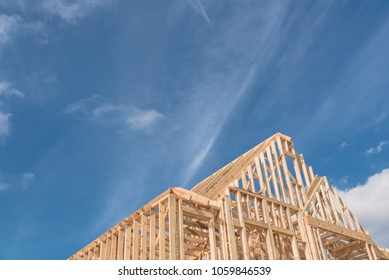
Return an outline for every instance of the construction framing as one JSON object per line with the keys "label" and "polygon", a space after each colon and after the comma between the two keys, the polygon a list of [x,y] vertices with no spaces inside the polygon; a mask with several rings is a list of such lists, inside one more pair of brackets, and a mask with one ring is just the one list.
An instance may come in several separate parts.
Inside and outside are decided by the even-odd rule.
{"label": "construction framing", "polygon": [[315,175],[311,167],[306,164],[302,155],[296,152],[290,137],[277,133],[236,159],[189,190],[177,187],[167,190],[69,258],[71,260],[228,260],[255,260],[278,259],[292,260],[363,259],[389,259],[389,250],[376,245],[370,236],[363,228],[333,187],[329,185],[327,178]]}

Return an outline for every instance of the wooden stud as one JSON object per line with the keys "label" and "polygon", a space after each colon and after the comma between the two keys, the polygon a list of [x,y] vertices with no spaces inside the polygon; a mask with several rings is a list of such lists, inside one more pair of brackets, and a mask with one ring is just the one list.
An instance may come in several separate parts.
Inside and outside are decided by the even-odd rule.
{"label": "wooden stud", "polygon": [[216,246],[216,242],[215,233],[216,235],[215,228],[215,220],[213,210],[211,210],[211,213],[213,217],[208,221],[209,231],[209,240],[210,246],[211,260],[216,260],[217,258],[216,252],[217,252]]}
{"label": "wooden stud", "polygon": [[152,208],[150,211],[150,260],[156,260],[156,216],[155,209]]}
{"label": "wooden stud", "polygon": [[169,253],[170,251],[169,258],[171,260],[175,260],[177,259],[176,240],[176,219],[177,221],[176,214],[176,200],[174,195],[169,195],[168,199],[169,215]]}
{"label": "wooden stud", "polygon": [[165,243],[165,216],[166,212],[165,207],[162,203],[159,203],[159,232],[158,236],[159,242],[159,260],[165,260],[166,256]]}
{"label": "wooden stud", "polygon": [[180,260],[185,260],[185,255],[184,236],[184,217],[182,207],[182,203],[183,205],[182,199],[179,199],[178,202],[178,229],[179,247]]}
{"label": "wooden stud", "polygon": [[229,243],[230,259],[234,260],[238,259],[238,256],[236,242],[234,228],[232,217],[231,208],[231,201],[229,189],[225,189],[225,197],[224,201],[225,207],[226,222],[228,238]]}
{"label": "wooden stud", "polygon": [[[277,133],[222,168],[189,190],[177,187],[168,189],[69,258],[74,260],[119,259],[189,259],[330,259],[389,259],[389,249],[377,247],[344,202],[340,199],[335,189],[329,185],[326,177],[315,176],[311,166],[306,164],[302,155],[296,152],[290,137]],[[286,156],[290,158],[293,164],[289,169]]]}
{"label": "wooden stud", "polygon": [[125,247],[124,256],[124,260],[128,260],[133,259],[131,255],[132,251],[132,228],[129,223],[128,225],[127,223],[125,231]]}

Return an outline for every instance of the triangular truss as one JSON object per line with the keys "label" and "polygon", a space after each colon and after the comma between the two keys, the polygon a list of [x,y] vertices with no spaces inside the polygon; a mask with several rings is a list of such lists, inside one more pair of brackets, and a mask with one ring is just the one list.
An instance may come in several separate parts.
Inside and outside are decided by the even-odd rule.
{"label": "triangular truss", "polygon": [[235,259],[255,260],[270,259],[389,259],[389,250],[376,245],[368,234],[338,195],[335,189],[329,185],[327,178],[315,175],[311,167],[306,164],[302,155],[296,153],[290,137],[278,133],[236,159],[189,190],[177,187],[169,189],[73,255],[68,259],[87,259],[91,260],[110,259],[156,260],[177,259],[197,260],[212,259],[228,260]]}

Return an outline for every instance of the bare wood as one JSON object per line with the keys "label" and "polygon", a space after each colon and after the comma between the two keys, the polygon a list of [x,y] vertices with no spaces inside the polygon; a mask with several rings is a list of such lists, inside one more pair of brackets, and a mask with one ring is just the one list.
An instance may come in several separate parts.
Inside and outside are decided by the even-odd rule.
{"label": "bare wood", "polygon": [[240,226],[242,227],[241,231],[242,241],[243,253],[243,257],[245,260],[249,260],[249,252],[248,243],[245,225],[243,217],[242,205],[241,201],[242,199],[240,191],[238,191],[236,195],[237,202],[238,208],[238,213]]}
{"label": "bare wood", "polygon": [[225,197],[224,201],[225,207],[225,212],[227,228],[227,232],[228,236],[229,244],[230,255],[231,259],[236,259],[238,258],[236,242],[232,217],[231,211],[230,194],[229,189],[225,189]]}
{"label": "bare wood", "polygon": [[325,221],[320,221],[311,217],[305,216],[307,217],[304,217],[309,224],[315,227],[322,228],[322,229],[334,232],[338,234],[342,234],[342,235],[357,239],[371,243],[372,243],[371,237],[370,236],[363,233],[357,232],[356,231],[340,227]]}
{"label": "bare wood", "polygon": [[268,175],[267,167],[263,152],[261,152],[260,155],[260,162],[263,167],[263,173],[265,181],[265,192],[269,198],[272,198],[273,196],[270,185],[270,183]]}
{"label": "bare wood", "polygon": [[183,204],[182,199],[179,199],[178,202],[178,227],[179,249],[180,259],[183,260],[185,260],[185,256],[184,239],[184,217],[183,213],[182,204]]}
{"label": "bare wood", "polygon": [[170,253],[169,257],[171,261],[177,259],[176,242],[176,200],[174,195],[169,195],[168,202],[169,206],[169,225],[170,223],[169,231],[169,249]]}
{"label": "bare wood", "polygon": [[159,260],[165,260],[165,217],[166,212],[165,207],[161,202],[159,205],[159,233],[158,237],[159,241]]}
{"label": "bare wood", "polygon": [[[389,250],[375,245],[371,238],[338,195],[335,189],[329,185],[326,177],[315,176],[311,166],[306,164],[302,155],[296,152],[290,137],[277,133],[222,168],[198,184],[191,190],[175,187],[167,190],[113,227],[69,258],[82,260],[109,259],[206,259],[389,259]],[[290,158],[292,163],[289,170],[286,156]]]}
{"label": "bare wood", "polygon": [[123,229],[120,229],[118,232],[118,248],[117,259],[119,260],[123,260],[124,258],[124,233]]}
{"label": "bare wood", "polygon": [[[277,256],[275,248],[274,239],[273,233],[271,228],[269,226],[269,228],[266,232],[266,239],[267,247],[270,259],[277,259]],[[262,206],[264,217],[265,223],[270,224],[270,219],[268,210],[267,201],[266,200],[262,200]]]}
{"label": "bare wood", "polygon": [[271,143],[271,150],[274,157],[276,171],[277,177],[279,180],[279,186],[281,190],[282,198],[280,201],[287,201],[287,195],[286,197],[285,187],[283,183],[283,179],[281,174],[280,167],[278,159],[277,151],[275,146],[275,142],[273,140]]}
{"label": "bare wood", "polygon": [[209,236],[211,260],[216,260],[217,258],[216,252],[217,253],[215,234],[215,221],[213,213],[213,210],[211,210],[212,217],[209,221],[208,223],[209,225]]}
{"label": "bare wood", "polygon": [[132,241],[133,239],[132,254],[133,260],[138,260],[139,258],[139,232],[140,228],[139,223],[138,221],[134,219],[133,226],[133,234]]}
{"label": "bare wood", "polygon": [[118,243],[117,245],[118,237],[116,233],[114,235],[113,233],[111,240],[112,240],[111,251],[111,259],[116,260],[117,260],[117,247]]}
{"label": "bare wood", "polygon": [[147,253],[148,249],[147,242],[147,218],[145,215],[145,213],[142,213],[141,218],[141,244],[140,248],[141,254],[141,258],[142,260],[146,260],[147,258]]}
{"label": "bare wood", "polygon": [[[276,178],[275,169],[273,163],[273,158],[272,154],[270,150],[270,149],[269,145],[266,149],[266,152],[268,156],[268,160],[271,171],[271,180],[273,184],[273,186],[275,193],[276,198],[278,201],[282,201],[281,200],[280,196],[277,182]],[[269,187],[270,189],[270,186]]]}
{"label": "bare wood", "polygon": [[131,258],[132,246],[132,228],[128,223],[125,230],[125,247],[124,258],[125,260],[129,260],[133,258]]}
{"label": "bare wood", "polygon": [[111,256],[112,250],[112,236],[110,236],[107,238],[106,255],[106,259],[111,259],[112,255]]}
{"label": "bare wood", "polygon": [[150,209],[150,260],[155,260],[156,258],[156,216],[155,209],[151,208],[153,209]]}

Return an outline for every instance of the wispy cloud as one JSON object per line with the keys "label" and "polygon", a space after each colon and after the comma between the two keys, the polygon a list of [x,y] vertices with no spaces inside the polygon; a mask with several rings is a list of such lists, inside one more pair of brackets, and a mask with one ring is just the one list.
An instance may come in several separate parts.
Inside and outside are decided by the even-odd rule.
{"label": "wispy cloud", "polygon": [[[183,77],[191,83],[186,90],[190,98],[188,105],[184,109],[183,118],[189,123],[194,123],[188,135],[190,139],[187,150],[187,166],[184,171],[183,186],[187,187],[194,175],[207,157],[230,115],[243,96],[247,94],[258,77],[264,74],[269,67],[280,46],[277,42],[282,32],[282,24],[288,7],[274,3],[266,4],[254,11],[245,7],[240,9],[225,22],[223,26],[214,25],[213,29],[218,35],[210,40],[204,49],[202,56],[198,59],[205,62],[199,70],[197,76]],[[198,11],[203,11],[201,2],[195,2],[191,3],[197,6]],[[209,18],[204,14],[205,19]]]}
{"label": "wispy cloud", "polygon": [[[11,43],[13,39],[21,34],[26,35],[34,35],[34,40],[46,43],[48,39],[49,35],[50,24],[48,18],[51,16],[58,16],[63,22],[75,24],[80,19],[89,15],[99,7],[105,6],[112,3],[114,1],[94,0],[40,0],[36,3],[26,0],[21,0],[17,1],[7,1],[4,4],[0,2],[0,7],[4,7],[4,11],[9,10],[9,14],[0,14],[0,54],[4,51],[5,47]],[[39,15],[39,21],[31,21],[31,15]]]}
{"label": "wispy cloud", "polygon": [[349,145],[350,147],[350,144],[344,141],[345,142],[343,142],[339,145],[339,149],[342,150],[346,149]]}
{"label": "wispy cloud", "polygon": [[206,145],[207,146],[202,147],[198,154],[194,156],[189,165],[187,166],[183,183],[182,185],[185,186],[189,181],[203,162],[210,150],[213,145],[217,135],[216,133],[213,138],[210,139]]}
{"label": "wispy cloud", "polygon": [[34,40],[41,40],[46,41],[47,37],[46,26],[42,22],[36,21],[28,21],[24,20],[22,16],[18,15],[10,15],[0,14],[0,55],[3,53],[7,46],[11,44],[18,36],[22,35],[26,36],[35,35]]}
{"label": "wispy cloud", "polygon": [[389,213],[389,169],[383,169],[381,172],[369,177],[366,183],[358,185],[354,188],[344,191],[338,190],[340,197],[345,200],[351,210],[357,217],[360,221],[363,227],[368,230],[373,237],[375,242],[384,246],[389,247],[389,236],[387,233],[389,230],[389,217],[387,213]]}
{"label": "wispy cloud", "polygon": [[337,78],[334,82],[328,84],[325,97],[320,100],[320,106],[309,122],[307,122],[306,134],[318,133],[322,133],[321,127],[325,126],[335,130],[342,129],[343,132],[350,131],[354,134],[358,131],[362,131],[374,126],[381,125],[388,117],[387,109],[389,105],[389,100],[387,94],[389,87],[385,74],[389,69],[389,59],[386,54],[389,46],[389,20],[385,20],[379,25],[369,37],[365,38],[353,52],[349,54],[350,58],[346,64],[338,66],[337,71],[339,71]]}
{"label": "wispy cloud", "polygon": [[105,5],[110,2],[100,0],[76,0],[72,1],[64,0],[41,0],[40,7],[46,12],[51,15],[59,16],[63,20],[68,23],[74,23],[81,18],[86,16],[94,10],[99,7]]}
{"label": "wispy cloud", "polygon": [[79,100],[69,105],[65,109],[65,113],[70,114],[75,114],[84,119],[95,122],[102,125],[117,124],[124,125],[137,130],[147,130],[154,126],[158,121],[165,117],[163,114],[154,109],[142,109],[132,106],[114,103],[105,101],[99,96],[93,96],[89,98]]}
{"label": "wispy cloud", "polygon": [[208,24],[208,25],[212,26],[212,23],[204,6],[201,0],[188,0],[188,3],[192,9],[196,11],[199,15],[203,17],[204,19]]}
{"label": "wispy cloud", "polygon": [[7,136],[10,134],[10,122],[11,114],[2,112],[0,110],[0,140],[2,140]]}
{"label": "wispy cloud", "polygon": [[2,179],[2,182],[0,182],[0,191],[9,189],[13,188],[14,189],[28,189],[28,187],[32,184],[35,179],[35,174],[32,172],[23,172],[25,173],[13,175],[7,174],[5,180]]}
{"label": "wispy cloud", "polygon": [[126,122],[133,128],[136,129],[146,129],[150,127],[156,123],[156,122],[161,119],[165,116],[154,109],[148,110],[143,110],[135,108],[133,110],[133,114],[127,118]]}
{"label": "wispy cloud", "polygon": [[16,31],[21,20],[21,18],[22,17],[18,16],[0,15],[0,55],[4,48],[12,39]]}
{"label": "wispy cloud", "polygon": [[73,113],[80,112],[86,114],[91,110],[90,108],[91,104],[93,106],[95,102],[100,100],[102,98],[98,96],[93,96],[88,98],[77,100],[77,101],[73,103],[68,105],[65,109],[65,113]]}
{"label": "wispy cloud", "polygon": [[381,153],[386,145],[389,144],[389,141],[380,141],[378,145],[376,147],[372,147],[367,150],[366,150],[365,154],[368,155],[376,154]]}
{"label": "wispy cloud", "polygon": [[6,183],[2,182],[0,182],[0,192],[6,190],[10,188],[10,185]]}
{"label": "wispy cloud", "polygon": [[29,187],[33,182],[35,179],[35,174],[31,172],[26,172],[21,175],[20,182],[21,187],[25,189]]}
{"label": "wispy cloud", "polygon": [[23,98],[25,96],[21,91],[14,87],[8,82],[4,81],[1,81],[0,84],[0,96],[4,96],[8,97],[12,96],[21,97]]}

